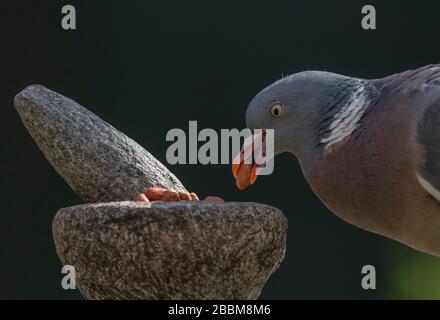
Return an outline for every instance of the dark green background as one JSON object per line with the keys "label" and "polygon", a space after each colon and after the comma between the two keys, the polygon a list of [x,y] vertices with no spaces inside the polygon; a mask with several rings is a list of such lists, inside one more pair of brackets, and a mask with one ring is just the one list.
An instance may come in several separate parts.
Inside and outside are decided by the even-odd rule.
{"label": "dark green background", "polygon": [[[187,128],[189,120],[197,120],[200,128],[243,128],[246,105],[259,90],[284,75],[311,69],[326,70],[359,77],[374,78],[440,61],[439,1],[415,1],[406,4],[401,1],[201,1],[67,1],[11,1],[0,4],[1,77],[0,102],[1,132],[0,298],[81,298],[78,291],[61,290],[61,264],[56,255],[52,238],[51,221],[58,208],[81,203],[79,199],[51,167],[28,135],[12,105],[13,96],[30,83],[39,83],[76,100],[137,141],[165,163],[166,133],[171,128]],[[395,242],[359,229],[340,220],[322,205],[307,185],[293,156],[283,155],[276,158],[274,175],[259,178],[255,186],[243,192],[237,190],[228,165],[186,165],[168,166],[186,186],[202,195],[219,195],[228,200],[255,201],[271,204],[283,210],[289,219],[288,247],[286,257],[279,270],[271,277],[263,291],[261,298],[440,298],[440,260],[414,251]],[[367,32],[361,28],[361,7],[366,4],[375,4],[377,11],[377,30]],[[77,9],[77,31],[61,30],[61,6],[72,3]],[[377,272],[377,291],[364,291],[361,287],[361,267],[366,264],[375,265]]]}

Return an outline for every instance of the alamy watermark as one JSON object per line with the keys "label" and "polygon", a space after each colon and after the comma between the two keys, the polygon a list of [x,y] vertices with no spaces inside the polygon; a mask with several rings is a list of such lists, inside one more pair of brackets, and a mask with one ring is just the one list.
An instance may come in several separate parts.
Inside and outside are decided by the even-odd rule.
{"label": "alamy watermark", "polygon": [[66,275],[62,277],[61,283],[61,287],[65,290],[72,290],[76,289],[76,272],[74,266],[70,265],[64,265],[62,268],[61,273]]}
{"label": "alamy watermark", "polygon": [[168,148],[166,154],[167,162],[172,165],[179,164],[237,164],[244,163],[257,165],[256,175],[270,175],[274,169],[274,129],[257,129],[253,130],[247,129],[221,129],[219,134],[216,130],[209,128],[202,129],[198,133],[197,121],[189,121],[188,134],[183,130],[178,128],[170,129],[166,136],[166,141],[173,142]]}
{"label": "alamy watermark", "polygon": [[372,265],[365,265],[362,267],[361,274],[365,275],[363,276],[361,281],[361,285],[364,290],[375,290],[376,288],[376,270],[374,266]]}
{"label": "alamy watermark", "polygon": [[76,10],[74,6],[72,5],[66,5],[62,7],[61,12],[64,16],[63,16],[61,21],[61,25],[64,30],[75,30],[76,28]]}

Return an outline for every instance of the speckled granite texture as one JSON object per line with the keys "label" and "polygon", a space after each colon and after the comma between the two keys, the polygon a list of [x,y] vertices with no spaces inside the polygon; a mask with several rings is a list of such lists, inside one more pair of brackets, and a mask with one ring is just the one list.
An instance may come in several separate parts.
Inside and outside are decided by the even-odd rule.
{"label": "speckled granite texture", "polygon": [[85,297],[92,299],[256,299],[268,278],[278,267],[284,256],[287,225],[285,217],[278,209],[257,203],[155,202],[151,204],[132,202],[114,202],[110,203],[80,205],[59,210],[53,222],[53,229],[57,252],[63,263],[75,266],[78,286]]}
{"label": "speckled granite texture", "polygon": [[280,210],[263,204],[229,202],[225,203],[196,201],[190,202],[157,202],[147,203],[127,201],[150,186],[159,186],[182,191],[186,190],[177,178],[149,153],[135,142],[72,100],[38,85],[26,88],[14,98],[15,106],[31,136],[57,171],[85,202],[97,202],[60,209],[53,220],[53,233],[57,252],[63,264],[74,265],[76,272],[76,284],[85,298],[92,299],[256,299],[268,278],[279,266],[285,254],[287,221]]}
{"label": "speckled granite texture", "polygon": [[70,99],[39,85],[33,85],[26,88],[15,97],[14,104],[26,128],[45,156],[55,169],[85,202],[112,201],[131,199],[139,193],[152,186],[173,188],[177,191],[186,191],[178,179],[161,163],[137,143],[74,101]]}

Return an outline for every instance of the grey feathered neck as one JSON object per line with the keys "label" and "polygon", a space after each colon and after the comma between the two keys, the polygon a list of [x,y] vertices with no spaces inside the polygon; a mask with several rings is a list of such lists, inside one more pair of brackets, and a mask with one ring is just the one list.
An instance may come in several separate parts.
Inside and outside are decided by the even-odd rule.
{"label": "grey feathered neck", "polygon": [[327,149],[334,145],[343,141],[355,132],[361,125],[362,119],[366,114],[374,98],[376,89],[369,80],[353,78],[346,78],[335,83],[328,96],[324,105],[323,113],[318,125],[318,143]]}

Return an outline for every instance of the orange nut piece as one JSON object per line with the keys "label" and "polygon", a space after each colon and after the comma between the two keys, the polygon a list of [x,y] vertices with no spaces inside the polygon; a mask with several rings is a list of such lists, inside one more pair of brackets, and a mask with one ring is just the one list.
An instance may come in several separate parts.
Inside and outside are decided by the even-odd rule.
{"label": "orange nut piece", "polygon": [[150,187],[152,188],[148,188],[145,192],[146,197],[151,201],[154,201],[161,200],[167,189],[163,188],[162,188]]}
{"label": "orange nut piece", "polygon": [[180,200],[189,201],[193,200],[192,199],[189,193],[185,192],[179,192],[178,195],[179,193]]}
{"label": "orange nut piece", "polygon": [[142,194],[138,194],[134,199],[134,201],[145,202],[149,202],[149,200],[145,194],[141,193]]}
{"label": "orange nut piece", "polygon": [[198,196],[193,192],[191,192],[190,195],[191,199],[194,200],[199,200]]}
{"label": "orange nut piece", "polygon": [[179,193],[174,191],[165,191],[165,193],[163,195],[161,200],[164,201],[170,201],[170,202],[174,201],[178,201],[180,200]]}
{"label": "orange nut piece", "polygon": [[211,202],[224,202],[224,200],[222,198],[214,196],[208,196],[202,201]]}

